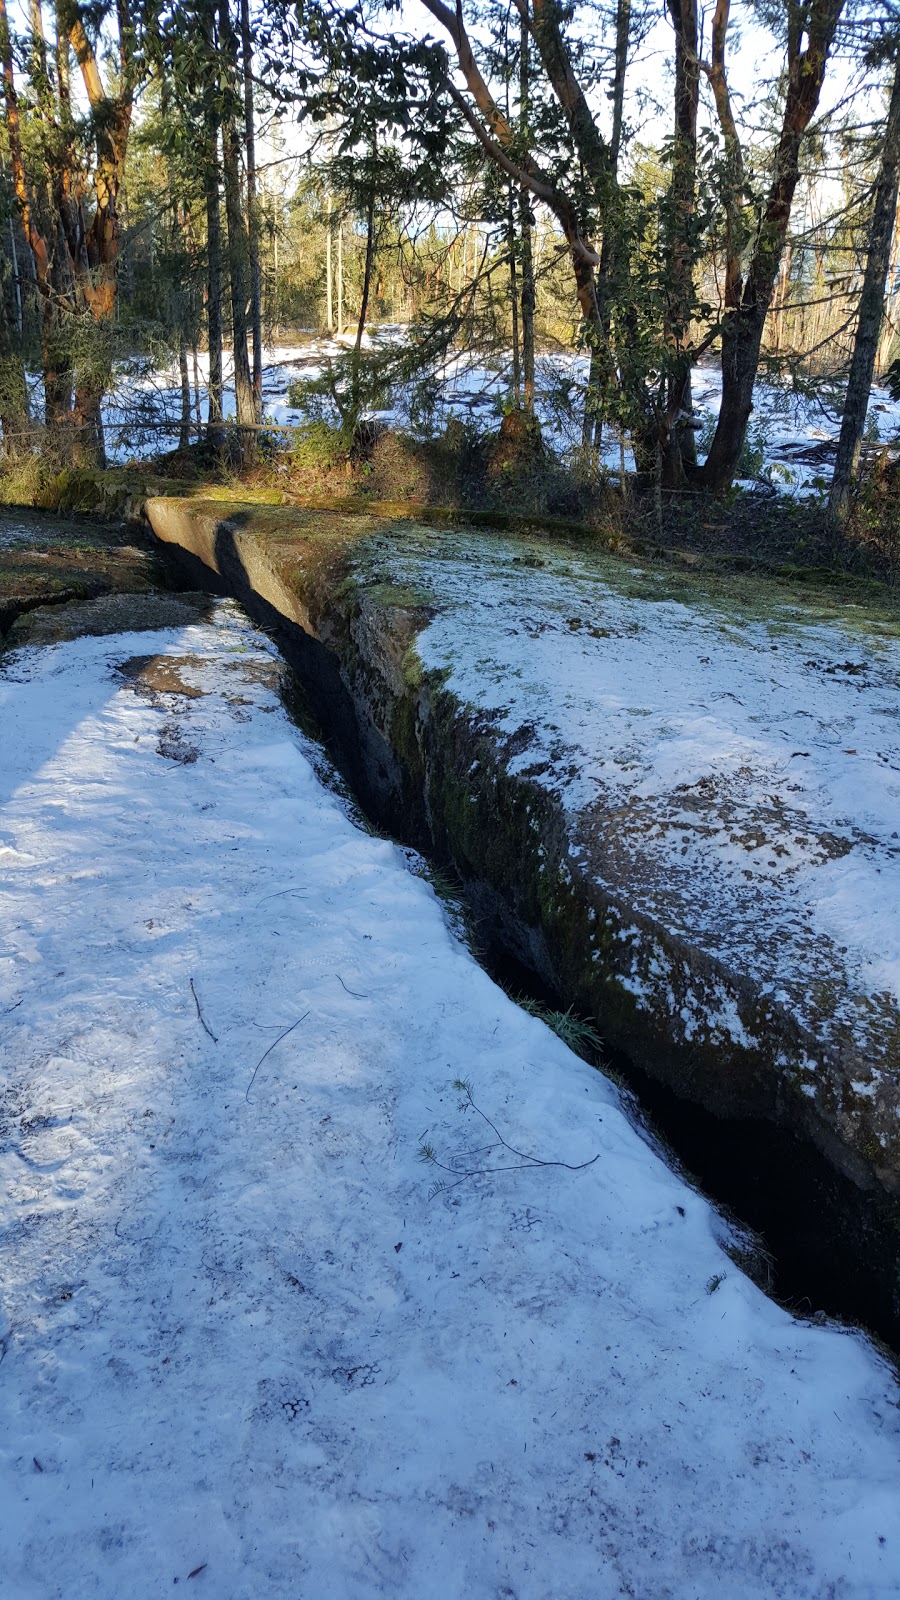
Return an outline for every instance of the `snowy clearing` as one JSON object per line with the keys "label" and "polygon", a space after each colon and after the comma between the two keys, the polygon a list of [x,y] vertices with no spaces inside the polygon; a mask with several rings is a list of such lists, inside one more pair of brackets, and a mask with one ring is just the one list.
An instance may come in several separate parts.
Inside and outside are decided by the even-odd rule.
{"label": "snowy clearing", "polygon": [[[756,474],[778,491],[803,496],[822,492],[829,478],[840,427],[840,409],[825,395],[812,397],[790,387],[758,380],[746,446]],[[180,378],[176,367],[154,369],[137,361],[121,371],[103,409],[109,458],[118,462],[150,457],[175,447],[181,408]],[[510,393],[512,356],[487,364],[476,354],[462,352],[449,356],[437,372],[437,401],[429,426],[439,433],[452,416],[475,424],[480,430],[497,426]],[[266,421],[295,427],[307,420],[307,413],[287,401],[291,383],[319,380],[332,361],[352,348],[353,334],[338,337],[310,336],[299,343],[273,345],[264,350],[263,407]],[[539,355],[537,366],[537,406],[547,441],[563,453],[580,448],[582,396],[588,379],[589,357],[573,352]],[[696,367],[693,382],[694,410],[700,422],[701,457],[711,435],[721,400],[721,372],[715,363]],[[896,445],[900,428],[900,405],[884,386],[874,385],[870,401],[866,437],[871,446]],[[610,474],[618,475],[623,457],[627,471],[634,471],[633,453],[627,440],[622,448],[615,428],[606,427],[601,448],[601,463]],[[397,391],[384,408],[371,414],[390,426],[410,427],[410,394]],[[367,330],[363,345],[369,350],[404,337],[405,328],[388,325]],[[208,355],[199,353],[197,372],[200,415],[208,417]],[[226,416],[234,416],[233,370],[226,356],[224,408]],[[161,422],[171,425],[168,433],[158,432]],[[39,386],[34,389],[34,404],[40,401]]]}
{"label": "snowy clearing", "polygon": [[[671,1173],[622,1111],[616,1090],[498,990],[454,937],[441,904],[396,847],[356,829],[279,705],[270,648],[233,607],[220,606],[211,625],[85,640],[7,657],[0,679],[3,763],[0,863],[6,945],[0,970],[5,1059],[2,1100],[5,1247],[0,1336],[0,1584],[14,1600],[156,1597],[185,1580],[223,1600],[433,1597],[593,1600],[880,1600],[900,1594],[899,1412],[893,1375],[861,1335],[795,1322],[744,1279],[717,1243],[727,1232],[708,1204]],[[429,1201],[433,1171],[417,1157],[424,1141],[455,1170],[517,1165],[450,1082],[471,1079],[475,1100],[515,1148],[580,1170],[551,1166],[475,1176]]]}

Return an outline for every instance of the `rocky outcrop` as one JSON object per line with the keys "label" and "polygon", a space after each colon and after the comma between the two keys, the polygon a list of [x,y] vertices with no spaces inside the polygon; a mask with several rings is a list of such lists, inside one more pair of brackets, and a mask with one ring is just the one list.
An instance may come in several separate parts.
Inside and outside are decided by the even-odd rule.
{"label": "rocky outcrop", "polygon": [[103,527],[88,519],[50,519],[31,511],[7,511],[0,513],[0,636],[10,633],[17,619],[22,619],[18,637],[25,637],[26,615],[40,608],[61,609],[72,603],[114,594],[151,595],[166,579],[157,555],[147,547],[146,534],[142,534],[144,549],[128,541],[124,526]]}
{"label": "rocky outcrop", "polygon": [[[447,602],[448,589],[422,555],[442,539],[436,532],[359,516],[154,498],[146,506],[151,526],[193,586],[202,580],[240,599],[275,635],[303,684],[335,757],[372,817],[456,869],[480,918],[484,936],[533,972],[562,1002],[592,1016],[608,1042],[685,1102],[755,1130],[752,1163],[770,1162],[767,1181],[796,1211],[797,1228],[818,1232],[820,1254],[857,1287],[862,1314],[895,1337],[900,1333],[900,1016],[895,993],[858,986],[846,947],[805,925],[774,950],[773,927],[790,927],[792,881],[783,861],[789,849],[812,861],[870,847],[851,830],[811,829],[776,796],[750,802],[710,776],[680,792],[665,815],[636,797],[622,803],[599,784],[595,798],[573,807],[559,776],[572,751],[559,750],[542,760],[534,726],[511,726],[507,707],[474,704],[449,687],[447,666],[424,667],[416,643]],[[457,533],[454,559],[469,560],[473,595],[485,580],[483,545],[461,551]],[[747,850],[747,868],[726,882],[712,843],[724,840],[730,856]],[[686,868],[670,846],[686,829],[700,867]],[[523,544],[506,557],[524,567],[544,565],[539,546]],[[783,920],[766,918],[776,900]],[[582,618],[565,618],[570,633]]]}
{"label": "rocky outcrop", "polygon": [[39,606],[19,616],[7,635],[5,646],[12,649],[27,645],[48,645],[80,637],[184,627],[208,615],[210,601],[206,594],[126,593],[102,596],[88,601]]}

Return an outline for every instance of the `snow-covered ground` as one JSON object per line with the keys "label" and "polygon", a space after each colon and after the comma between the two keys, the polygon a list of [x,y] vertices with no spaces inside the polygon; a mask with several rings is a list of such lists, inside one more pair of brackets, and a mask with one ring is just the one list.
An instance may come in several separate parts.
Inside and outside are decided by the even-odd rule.
{"label": "snow-covered ground", "polygon": [[[840,425],[840,410],[794,390],[759,381],[748,433],[749,467],[779,490],[804,495],[820,492],[827,484]],[[120,461],[152,455],[175,446],[181,401],[177,369],[123,373],[104,408],[110,457]],[[489,367],[464,353],[449,358],[438,374],[438,400],[428,426],[439,431],[452,415],[484,427],[496,426],[510,388],[512,360]],[[274,424],[295,425],[305,422],[308,413],[288,402],[288,389],[299,380],[320,380],[330,361],[349,350],[352,335],[339,338],[310,338],[301,344],[279,346],[266,350],[263,389],[265,418]],[[588,357],[572,353],[540,356],[537,373],[538,407],[547,440],[564,453],[580,445],[582,394],[588,378]],[[701,456],[711,434],[721,399],[721,373],[716,363],[696,368],[693,389],[695,412],[706,424],[700,431]],[[873,443],[895,441],[900,433],[900,403],[876,385],[869,404],[868,433]],[[623,450],[626,470],[633,470],[633,457],[627,440],[621,445],[615,429],[606,429],[600,454],[608,472],[619,473]],[[410,426],[410,395],[399,392],[374,416],[393,425]],[[202,352],[198,358],[200,412],[207,417],[208,358]],[[391,326],[366,334],[366,349],[402,337],[403,329]],[[229,363],[226,356],[225,413],[233,416],[234,400]],[[173,430],[164,435],[153,425],[166,420]],[[568,389],[574,406],[568,412],[562,398]]]}
{"label": "snow-covered ground", "polygon": [[[752,1286],[719,1247],[726,1230],[709,1205],[673,1174],[630,1122],[613,1087],[496,988],[454,936],[440,902],[397,847],[361,832],[315,773],[309,749],[279,707],[269,646],[226,604],[209,623],[174,632],[87,639],[7,657],[0,677],[3,1077],[4,1274],[0,1336],[0,1590],[12,1600],[153,1599],[186,1581],[218,1600],[431,1600],[614,1600],[885,1600],[900,1593],[899,1411],[892,1372],[859,1334],[793,1320]],[[451,1083],[468,1080],[475,1101],[521,1160]],[[451,1172],[421,1163],[424,1144]]]}

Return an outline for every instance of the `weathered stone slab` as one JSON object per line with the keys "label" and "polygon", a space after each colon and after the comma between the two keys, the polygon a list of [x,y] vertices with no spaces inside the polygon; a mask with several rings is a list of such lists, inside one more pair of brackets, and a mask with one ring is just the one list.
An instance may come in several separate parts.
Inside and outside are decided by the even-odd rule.
{"label": "weathered stone slab", "polygon": [[140,594],[116,594],[101,596],[88,601],[38,607],[21,615],[9,631],[6,642],[8,649],[27,645],[45,645],[81,637],[186,626],[208,614],[209,600],[203,593],[173,594],[152,592]]}
{"label": "weathered stone slab", "polygon": [[70,603],[116,593],[147,594],[162,583],[163,575],[154,552],[128,542],[124,526],[104,527],[89,518],[50,519],[40,513],[0,508],[0,636],[10,630],[18,618],[43,607],[62,607]]}
{"label": "weathered stone slab", "polygon": [[887,1321],[900,1320],[900,628],[890,606],[805,594],[754,579],[723,583],[704,574],[630,565],[586,549],[330,514],[154,500],[146,508],[154,531],[270,623],[303,677],[338,759],[375,815],[457,867],[492,934],[564,999],[594,1016],[606,1038],[678,1094],[723,1117],[762,1120],[824,1155],[835,1186],[815,1182],[846,1262],[858,1253]]}

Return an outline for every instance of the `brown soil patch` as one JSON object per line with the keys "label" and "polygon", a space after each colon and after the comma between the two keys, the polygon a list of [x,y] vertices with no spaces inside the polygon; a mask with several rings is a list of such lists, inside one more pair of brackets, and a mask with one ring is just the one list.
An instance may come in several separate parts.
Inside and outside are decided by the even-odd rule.
{"label": "brown soil patch", "polygon": [[131,682],[136,692],[148,692],[152,695],[159,694],[174,694],[198,699],[206,692],[195,684],[186,682],[181,675],[184,669],[200,670],[205,664],[202,658],[189,655],[174,657],[154,655],[138,655],[121,662],[116,670]]}

